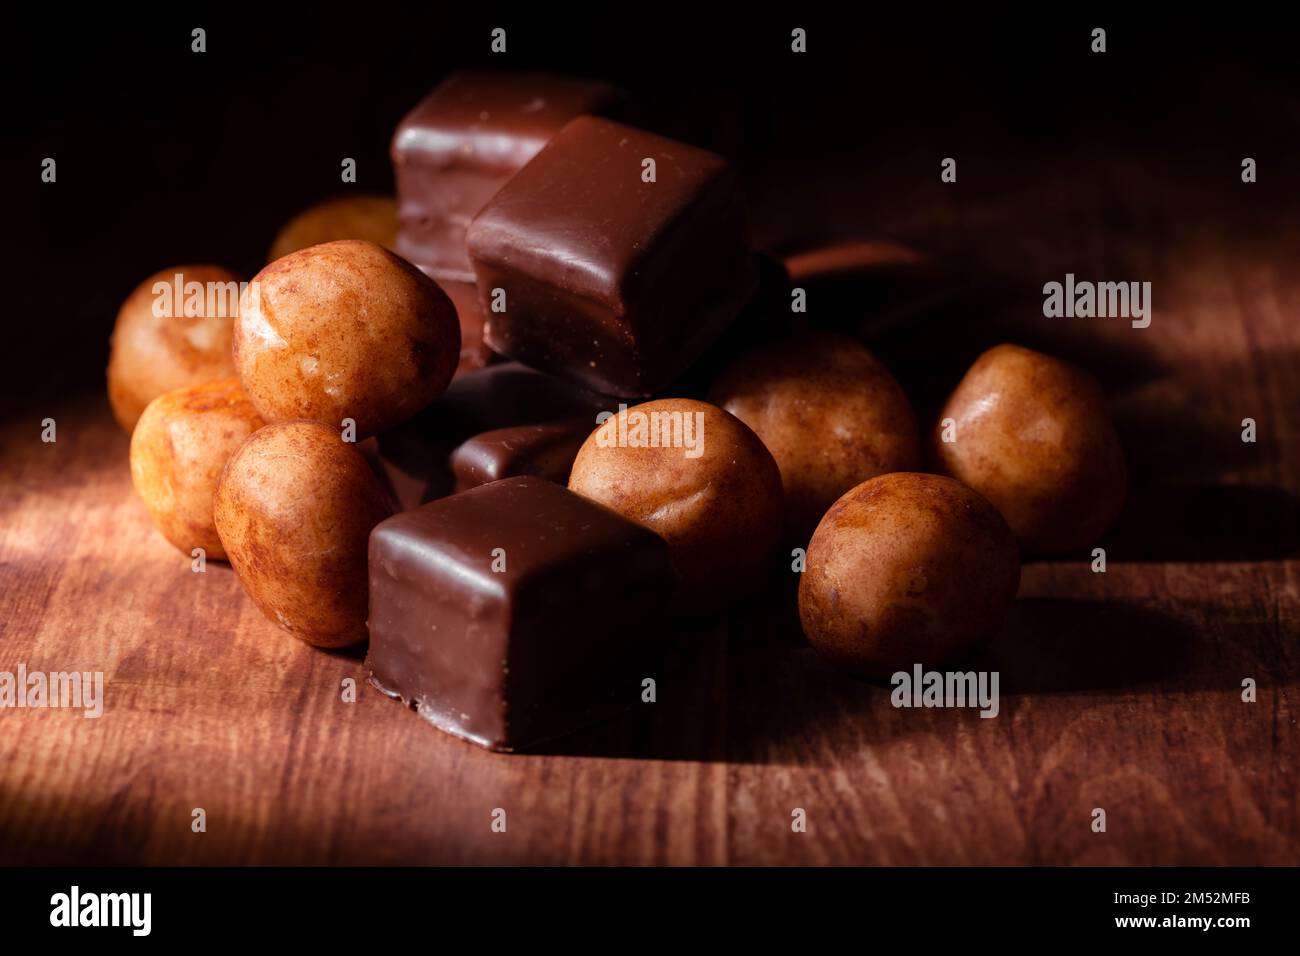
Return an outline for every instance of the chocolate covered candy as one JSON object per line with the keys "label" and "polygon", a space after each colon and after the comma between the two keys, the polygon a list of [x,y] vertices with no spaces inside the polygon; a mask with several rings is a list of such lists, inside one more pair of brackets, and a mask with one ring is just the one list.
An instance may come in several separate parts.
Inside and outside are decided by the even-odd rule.
{"label": "chocolate covered candy", "polygon": [[454,483],[449,457],[460,444],[478,434],[495,430],[573,418],[586,418],[594,429],[596,413],[611,406],[608,399],[514,362],[504,362],[458,376],[440,398],[422,412],[379,437],[381,459],[404,509],[452,492]]}
{"label": "chocolate covered candy", "polygon": [[473,435],[493,429],[577,416],[590,417],[594,428],[594,414],[611,406],[609,399],[565,381],[514,362],[504,362],[461,376],[415,421],[434,428],[456,444]]}
{"label": "chocolate covered candy", "polygon": [[572,466],[579,450],[595,426],[593,418],[580,418],[562,421],[512,427],[484,432],[471,438],[459,446],[450,457],[457,492],[483,484],[517,476],[532,476],[567,485]]}
{"label": "chocolate covered candy", "polygon": [[454,377],[478,370],[492,363],[496,358],[483,340],[484,318],[475,286],[471,283],[448,280],[439,280],[438,284],[451,300],[456,310],[461,332],[461,345],[460,354]]}
{"label": "chocolate covered candy", "polygon": [[536,478],[520,477],[485,485],[385,520],[370,535],[370,646],[367,662],[373,685],[402,700],[440,729],[492,750],[511,751],[573,730],[608,712],[637,704],[650,655],[668,636],[663,610],[675,586],[666,544],[653,532],[560,486]]}
{"label": "chocolate covered candy", "polygon": [[605,119],[586,116],[573,120],[493,197],[471,224],[466,240],[488,322],[484,338],[493,350],[531,366],[562,375],[599,392],[625,397],[648,396],[671,382],[717,339],[751,296],[757,282],[752,256],[746,245],[738,182],[726,162],[716,154]]}
{"label": "chocolate covered candy", "polygon": [[438,279],[474,280],[464,243],[466,228],[482,206],[574,116],[604,111],[620,102],[620,94],[607,84],[541,75],[464,72],[450,75],[400,123],[391,145],[398,195],[397,252]]}

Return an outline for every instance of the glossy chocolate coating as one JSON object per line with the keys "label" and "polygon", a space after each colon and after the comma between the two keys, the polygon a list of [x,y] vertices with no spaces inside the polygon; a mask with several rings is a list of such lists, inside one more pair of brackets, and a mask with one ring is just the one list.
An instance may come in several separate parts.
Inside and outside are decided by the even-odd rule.
{"label": "glossy chocolate coating", "polygon": [[517,476],[532,476],[567,485],[572,466],[580,447],[596,426],[593,418],[582,417],[556,422],[518,426],[484,432],[471,438],[459,446],[450,457],[457,492],[490,482]]}
{"label": "glossy chocolate coating", "polygon": [[653,650],[668,639],[663,609],[676,584],[665,542],[651,531],[557,485],[536,478],[518,477],[482,486],[381,522],[370,536],[370,646],[367,662],[372,684],[402,700],[440,729],[493,750],[510,751],[569,732],[609,712],[636,705]]}
{"label": "glossy chocolate coating", "polygon": [[[472,222],[466,240],[488,322],[484,337],[494,351],[608,394],[626,397],[647,396],[669,384],[709,347],[735,318],[757,286],[756,270],[746,243],[738,181],[725,161],[716,154],[604,119],[584,115],[570,122],[538,155],[505,184]],[[643,160],[655,159],[655,182],[643,181]],[[493,310],[495,289],[505,290],[505,311]]]}
{"label": "glossy chocolate coating", "polygon": [[380,435],[380,455],[404,508],[413,508],[424,502],[451,493],[454,483],[449,459],[455,448],[474,436],[494,430],[572,418],[585,418],[594,430],[596,413],[616,407],[609,399],[514,362],[504,362],[458,376],[432,405],[406,422]]}
{"label": "glossy chocolate coating", "polygon": [[471,283],[443,279],[437,283],[451,300],[456,309],[461,331],[461,349],[455,377],[480,369],[498,360],[483,340],[484,317],[475,286]]}
{"label": "glossy chocolate coating", "polygon": [[610,109],[620,101],[620,94],[607,84],[542,75],[465,72],[450,75],[401,121],[391,145],[398,195],[397,252],[438,279],[474,281],[464,244],[466,228],[482,206],[574,116]]}

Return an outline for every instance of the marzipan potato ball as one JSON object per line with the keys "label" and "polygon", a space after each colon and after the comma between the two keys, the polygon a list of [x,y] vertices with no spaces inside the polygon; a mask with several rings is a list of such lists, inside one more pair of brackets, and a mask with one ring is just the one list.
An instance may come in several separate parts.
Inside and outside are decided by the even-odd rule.
{"label": "marzipan potato ball", "polygon": [[[980,355],[948,399],[930,436],[930,450],[937,470],[956,478],[980,492],[1003,514],[1026,553],[1065,551],[1092,545],[1119,515],[1127,494],[1127,470],[1122,448],[1100,387],[1087,373],[1059,359],[1016,345],[1000,345]],[[951,419],[950,442],[944,440],[944,419]]]}
{"label": "marzipan potato ball", "polygon": [[363,455],[335,429],[317,422],[301,420],[270,425],[254,433],[230,459],[218,486],[214,520],[228,558],[249,596],[268,617],[300,640],[322,647],[341,647],[365,640],[368,603],[367,551],[370,529],[393,513],[385,492]]}
{"label": "marzipan potato ball", "polygon": [[268,423],[308,417],[339,429],[346,418],[355,421],[358,440],[403,421],[429,404],[449,384],[460,357],[460,329],[454,305],[435,283],[406,261],[372,242],[345,240],[318,245],[284,256],[264,268],[245,289],[234,337],[235,365],[247,394]]}
{"label": "marzipan potato ball", "polygon": [[162,270],[146,279],[127,298],[117,315],[107,371],[108,393],[114,416],[124,430],[130,432],[144,409],[155,398],[175,389],[233,375],[232,332],[240,296],[239,276],[223,268],[211,265],[185,265]]}
{"label": "marzipan potato ball", "polygon": [[268,259],[268,263],[293,252],[326,242],[347,239],[365,240],[379,244],[391,250],[395,247],[397,224],[396,200],[390,196],[364,195],[342,196],[322,201],[305,209],[283,226],[273,242]]}
{"label": "marzipan potato ball", "polygon": [[856,341],[833,333],[810,331],[762,344],[730,364],[713,384],[709,398],[748,425],[770,450],[780,469],[785,492],[787,531],[799,544],[805,544],[822,515],[841,494],[867,479],[886,472],[915,470],[921,466],[921,445],[915,414],[899,383],[879,360]]}
{"label": "marzipan potato ball", "polygon": [[131,437],[130,460],[133,483],[156,525],[166,539],[188,556],[196,548],[204,549],[206,558],[221,559],[227,557],[213,522],[213,501],[219,478],[228,459],[264,423],[243,392],[237,378],[231,377],[207,383],[183,387],[154,399],[143,412]]}
{"label": "marzipan potato ball", "polygon": [[947,662],[996,633],[1018,589],[1020,571],[1018,551],[1013,535],[998,512],[977,493],[957,481],[937,475],[902,472],[875,477],[852,489],[832,505],[813,534],[799,588],[799,610],[803,631],[812,645],[828,659],[863,676],[885,680],[898,671]]}
{"label": "marzipan potato ball", "polygon": [[571,472],[569,488],[650,528],[666,540],[682,582],[681,609],[704,613],[722,610],[754,589],[771,561],[780,535],[783,506],[780,475],[772,456],[750,429],[733,416],[712,404],[686,399],[664,399],[625,408],[596,428],[580,449]]}

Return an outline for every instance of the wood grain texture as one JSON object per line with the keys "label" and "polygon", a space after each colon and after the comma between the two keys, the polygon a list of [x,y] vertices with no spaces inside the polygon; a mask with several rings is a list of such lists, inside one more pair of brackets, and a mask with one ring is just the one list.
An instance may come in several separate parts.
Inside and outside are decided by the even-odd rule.
{"label": "wood grain texture", "polygon": [[[1233,169],[1171,186],[1168,171],[1146,158],[1082,155],[1035,178],[944,192],[929,176],[912,188],[863,189],[878,200],[842,214],[813,185],[799,201],[828,228],[870,221],[884,234],[918,240],[999,292],[999,303],[909,323],[872,341],[926,405],[925,387],[1001,337],[1050,347],[1095,369],[1112,395],[1134,474],[1133,496],[1119,525],[1108,537],[1109,571],[1093,575],[1084,558],[1027,563],[1013,620],[977,662],[1001,671],[1002,714],[988,721],[971,712],[894,710],[887,689],[837,677],[799,644],[783,588],[727,624],[698,629],[661,677],[659,703],[534,755],[494,755],[442,735],[366,685],[359,656],[313,650],[278,631],[245,598],[229,567],[215,562],[201,576],[152,529],[130,486],[126,445],[93,381],[82,391],[24,406],[0,430],[0,670],[104,670],[107,712],[96,721],[62,710],[0,710],[0,862],[715,864],[1294,864],[1300,861],[1300,688],[1297,490],[1300,486],[1300,254],[1268,225],[1282,212],[1268,202],[1217,195],[1241,188]],[[1150,330],[1104,320],[1051,324],[1041,316],[1041,285],[1072,271],[1082,278],[1153,281],[1155,312]],[[41,418],[57,418],[57,444],[39,441]],[[1259,422],[1259,442],[1240,442],[1242,418]],[[1091,832],[1092,808],[1107,809],[1108,832]],[[190,832],[194,807],[207,810],[207,833]],[[1259,682],[1258,702],[1240,700],[1244,677]],[[491,831],[493,808],[507,809],[507,833]],[[342,680],[361,683],[355,704],[341,700]],[[791,832],[792,809],[807,811],[807,833]],[[993,170],[974,157],[962,176]]]}

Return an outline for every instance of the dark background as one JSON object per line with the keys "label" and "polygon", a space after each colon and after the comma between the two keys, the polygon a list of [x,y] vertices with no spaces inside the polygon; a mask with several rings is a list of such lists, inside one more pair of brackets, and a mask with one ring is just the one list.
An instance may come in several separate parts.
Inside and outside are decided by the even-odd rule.
{"label": "dark background", "polygon": [[[37,862],[691,864],[1293,864],[1300,856],[1296,643],[1300,329],[1300,99],[1291,23],[1246,4],[1212,11],[1075,8],[994,13],[954,6],[713,11],[682,6],[396,8],[372,2],[337,10],[95,12],[43,6],[0,28],[6,238],[0,367],[7,392],[0,448],[0,644],[16,661],[111,661],[119,716],[103,723],[33,713],[0,735],[0,858]],[[606,726],[565,742],[566,753],[497,761],[435,733],[393,703],[363,694],[355,719],[333,707],[342,676],[364,676],[359,661],[291,645],[249,606],[229,568],[213,568],[200,589],[175,585],[189,569],[152,529],[129,487],[127,440],[108,415],[102,378],[113,317],[125,294],[156,269],[208,259],[253,274],[283,221],[326,195],[391,188],[386,146],[397,119],[450,69],[475,65],[601,76],[627,86],[661,130],[727,152],[746,174],[756,242],[774,249],[841,236],[898,239],[929,253],[938,266],[1006,294],[900,323],[892,337],[866,336],[929,420],[919,377],[950,386],[974,352],[1005,338],[1072,358],[1104,380],[1133,474],[1128,506],[1107,541],[1111,570],[1093,575],[1082,558],[1025,562],[1014,622],[986,651],[985,665],[1003,672],[1007,722],[892,709],[885,696],[834,674],[797,645],[797,625],[764,605],[687,655],[671,703],[645,724]],[[1070,271],[1094,280],[1153,281],[1155,320],[1146,331],[1116,321],[1046,322],[1040,288]],[[201,798],[229,827],[197,843],[173,827]],[[530,806],[510,843],[480,827],[482,807]],[[790,806],[809,808],[814,839],[788,832]],[[1088,811],[1114,806],[1112,837],[1091,833]],[[858,289],[836,305],[849,325],[868,308]],[[509,54],[488,55],[489,28],[508,28]],[[1240,676],[1259,678],[1259,705],[1239,701]],[[809,29],[810,53],[789,53],[791,26]],[[60,442],[39,444],[37,425],[57,416]],[[358,159],[360,183],[339,183],[342,157]],[[59,183],[40,183],[41,157],[58,158]],[[959,182],[940,183],[939,160],[959,158]],[[208,29],[208,54],[189,53],[192,26]],[[1240,182],[1241,157],[1259,159],[1259,183]],[[1089,53],[1092,26],[1108,29],[1108,53]],[[1260,442],[1243,445],[1239,422],[1258,418]]]}
{"label": "dark background", "polygon": [[[1259,10],[1191,12],[1178,7],[1141,14],[1089,5],[1074,10],[990,12],[960,5],[909,5],[869,12],[796,5],[780,11],[630,4],[526,6],[364,3],[340,7],[232,8],[225,4],[110,13],[37,6],[4,30],[4,169],[8,310],[3,372],[17,394],[100,386],[116,306],[144,276],[173,264],[211,261],[254,274],[280,224],[307,204],[345,190],[391,192],[388,141],[399,118],[448,71],[461,66],[543,70],[611,79],[629,89],[659,130],[722,151],[739,163],[749,183],[756,240],[774,249],[834,234],[881,235],[908,240],[956,265],[986,256],[987,244],[930,229],[923,208],[952,198],[937,176],[941,157],[959,156],[960,201],[976,206],[1077,157],[1103,152],[1153,155],[1166,175],[1231,186],[1243,155],[1264,155],[1259,184],[1235,202],[1256,231],[1262,210],[1282,207],[1294,194],[1300,110],[1292,33]],[[343,156],[357,159],[359,182],[349,187],[338,179]],[[809,53],[789,53],[790,28],[808,29]],[[490,29],[507,28],[508,54],[489,53]],[[1108,29],[1108,53],[1090,53],[1090,30]],[[42,158],[58,160],[58,184],[40,182]],[[190,53],[192,27],[207,29],[207,53]],[[1233,219],[1216,213],[1217,228],[1233,229]]]}

